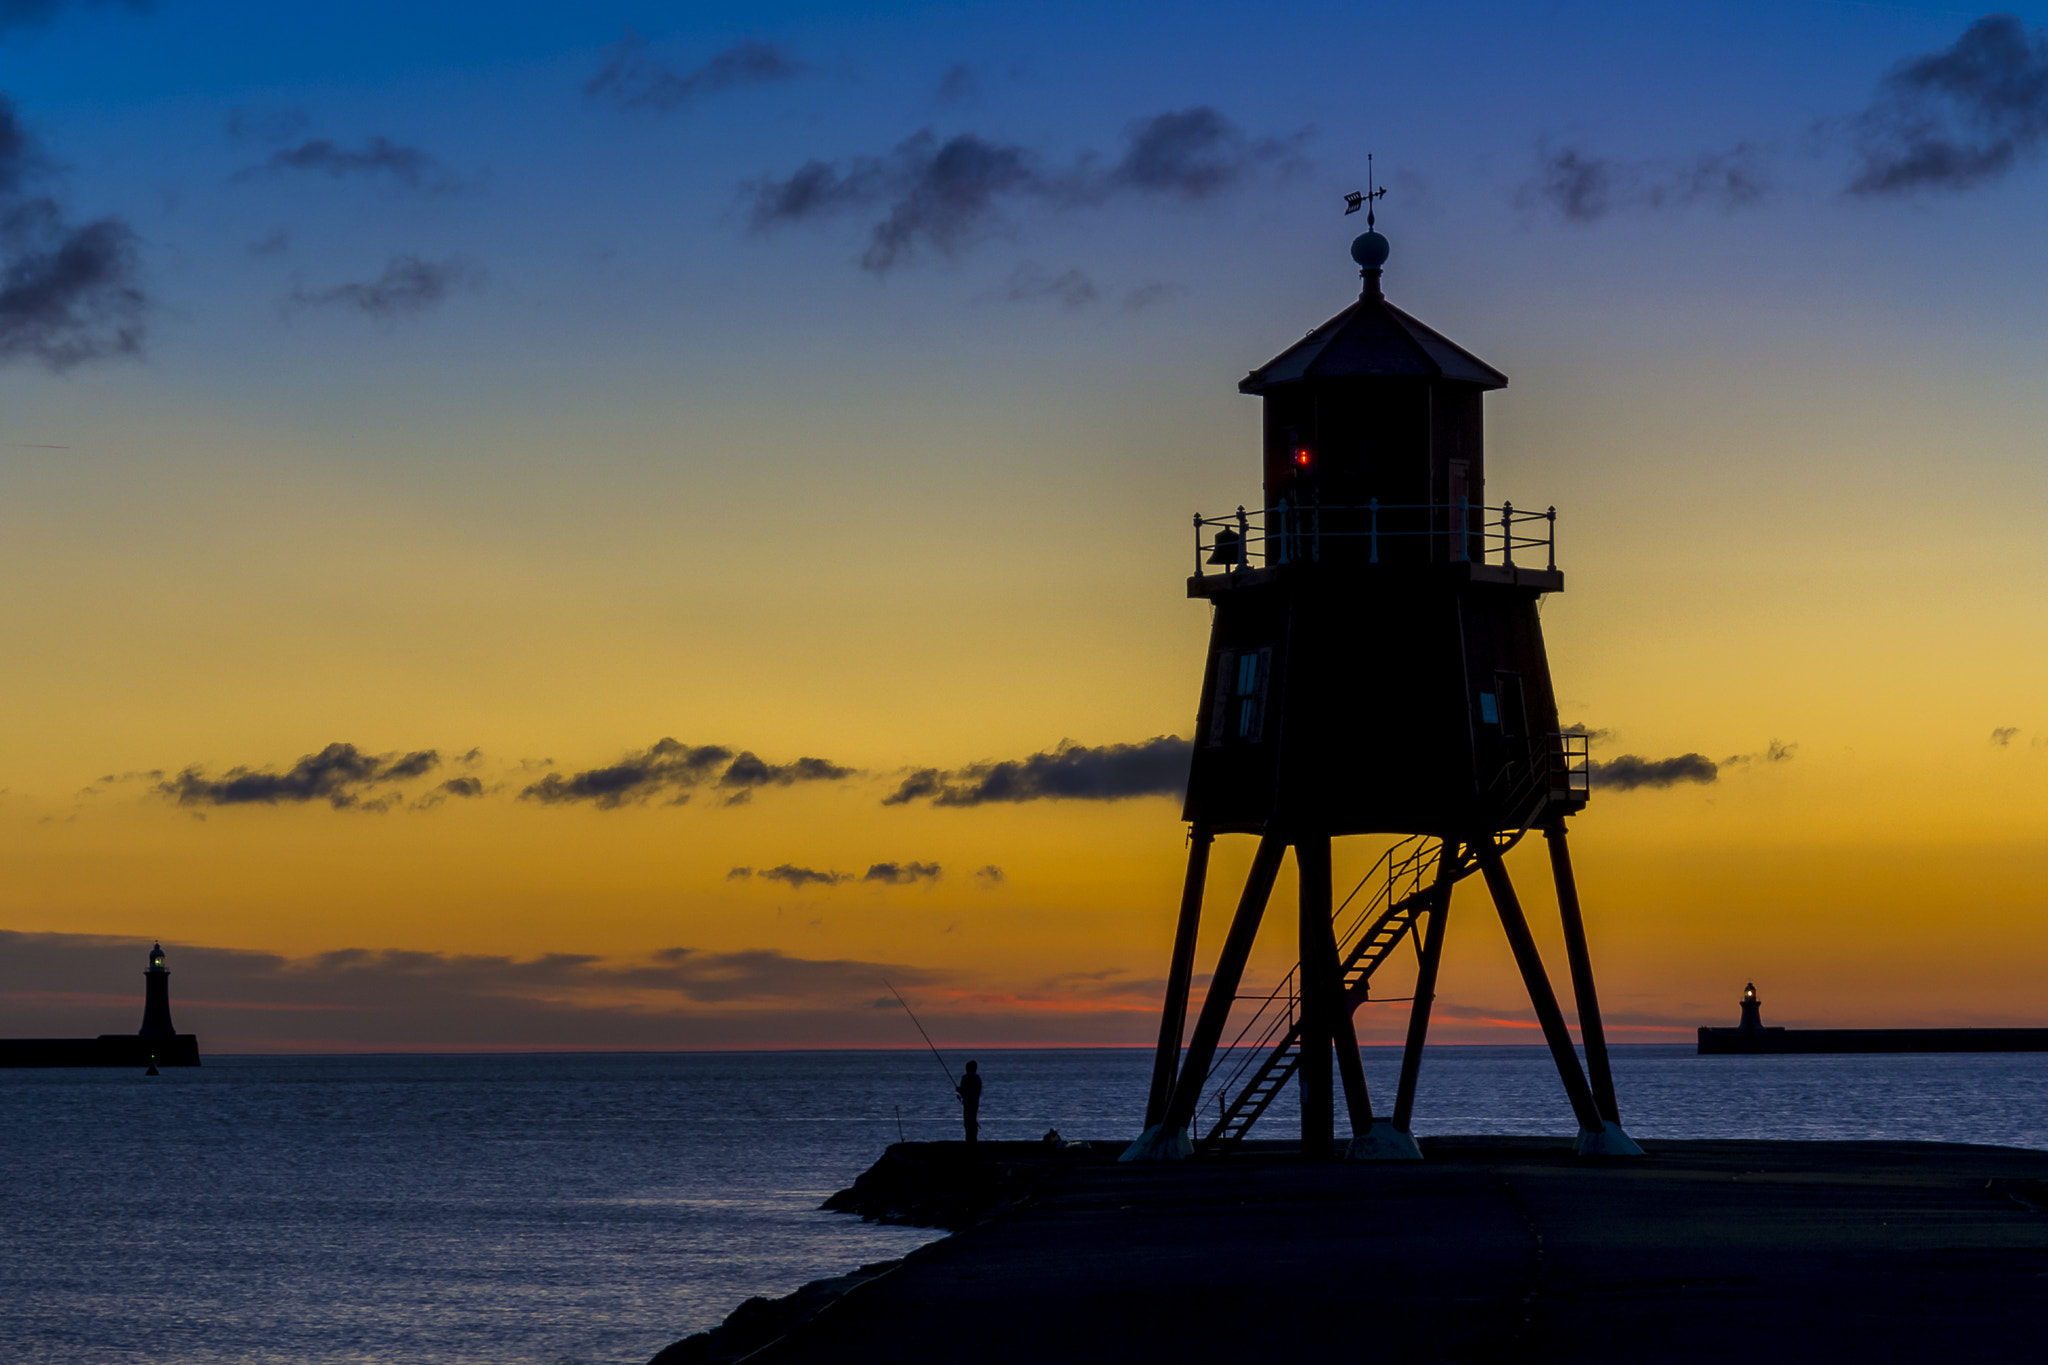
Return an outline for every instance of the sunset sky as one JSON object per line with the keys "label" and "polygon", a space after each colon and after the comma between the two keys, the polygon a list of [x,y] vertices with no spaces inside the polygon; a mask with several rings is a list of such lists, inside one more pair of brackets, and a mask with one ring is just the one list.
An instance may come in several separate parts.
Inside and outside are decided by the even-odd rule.
{"label": "sunset sky", "polygon": [[[2048,1024],[2048,32],[2048,8],[2007,15],[1907,4],[1547,5],[397,4],[0,1],[0,1036],[132,1031],[148,939],[171,950],[174,1018],[209,1050],[915,1045],[884,976],[953,1044],[1148,1042],[1186,853],[1175,786],[1200,680],[1209,609],[1184,597],[1192,515],[1258,501],[1258,405],[1235,382],[1356,296],[1341,195],[1380,175],[1389,298],[1512,376],[1487,402],[1490,497],[1556,508],[1566,590],[1543,613],[1564,718],[1596,731],[1595,761],[1705,756],[1712,779],[1599,788],[1572,837],[1614,1037],[1685,1042],[1755,979],[1773,1024]],[[1527,1042],[1533,1016],[1477,880],[1454,901],[1437,1037]],[[1201,969],[1212,959],[1252,847],[1219,844]],[[1555,918],[1536,841],[1509,861],[1539,922]],[[1270,983],[1294,960],[1278,913],[1250,974]],[[1400,1005],[1360,1014],[1368,1041],[1397,1039]],[[1341,893],[1381,846],[1339,847]]]}

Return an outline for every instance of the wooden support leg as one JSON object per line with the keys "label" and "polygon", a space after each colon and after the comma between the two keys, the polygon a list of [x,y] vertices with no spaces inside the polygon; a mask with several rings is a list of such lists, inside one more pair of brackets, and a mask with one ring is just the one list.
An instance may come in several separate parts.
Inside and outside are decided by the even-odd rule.
{"label": "wooden support leg", "polygon": [[1459,844],[1456,839],[1443,839],[1428,914],[1428,923],[1420,954],[1420,960],[1391,1125],[1401,1133],[1409,1133],[1422,1054],[1430,1017],[1445,934],[1449,904],[1456,877]]}
{"label": "wooden support leg", "polygon": [[1300,1050],[1296,1073],[1301,1112],[1302,1155],[1305,1160],[1329,1160],[1335,1155],[1331,1055],[1333,1015],[1342,1010],[1336,996],[1341,980],[1332,935],[1332,898],[1330,844],[1327,836],[1300,840],[1295,847],[1299,884],[1299,1010]]}
{"label": "wooden support leg", "polygon": [[1603,1118],[1612,1123],[1619,1123],[1618,1106],[1604,1033],[1563,818],[1559,817],[1545,827],[1560,910],[1578,1017],[1593,1097]]}
{"label": "wooden support leg", "polygon": [[1509,877],[1491,837],[1474,842],[1485,878],[1581,1130],[1598,1134],[1604,1126],[1531,933]]}
{"label": "wooden support leg", "polygon": [[1262,838],[1176,1082],[1162,1124],[1169,1133],[1188,1130],[1216,1050],[1234,1004],[1238,986],[1288,843],[1284,836],[1270,832]]}
{"label": "wooden support leg", "polygon": [[1160,1031],[1145,1118],[1146,1129],[1158,1124],[1166,1112],[1179,1066],[1191,977],[1213,833],[1199,823],[1192,829],[1187,871],[1166,987]]}

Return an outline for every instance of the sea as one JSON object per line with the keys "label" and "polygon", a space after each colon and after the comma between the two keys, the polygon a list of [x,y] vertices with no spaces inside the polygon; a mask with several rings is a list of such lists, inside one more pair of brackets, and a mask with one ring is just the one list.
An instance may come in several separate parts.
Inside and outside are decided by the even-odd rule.
{"label": "sea", "polygon": [[[672,1341],[714,1325],[743,1300],[902,1255],[940,1233],[868,1224],[818,1208],[896,1140],[955,1137],[959,1113],[940,1059],[926,1052],[840,1052],[208,1057],[202,1067],[148,1077],[125,1070],[0,1070],[0,1362],[351,1365],[639,1365]],[[1689,1046],[1619,1046],[1614,1063],[1625,1125],[1638,1137],[1936,1140],[2048,1148],[2048,1054],[1699,1058]],[[1032,1140],[1055,1128],[1066,1138],[1119,1145],[1137,1133],[1150,1061],[1145,1050],[983,1051],[984,1137]],[[1417,1133],[1571,1134],[1576,1128],[1542,1047],[1451,1046],[1427,1053],[1414,1125]],[[1253,1136],[1296,1133],[1291,1087]],[[1390,1095],[1397,1053],[1366,1048],[1369,1081]]]}

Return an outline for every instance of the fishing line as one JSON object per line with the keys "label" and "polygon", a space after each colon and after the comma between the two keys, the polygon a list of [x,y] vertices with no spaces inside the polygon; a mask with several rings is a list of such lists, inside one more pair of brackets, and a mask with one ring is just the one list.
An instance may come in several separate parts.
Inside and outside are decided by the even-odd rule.
{"label": "fishing line", "polygon": [[959,1088],[949,1068],[910,1007],[898,991],[884,978],[884,984],[898,1000],[926,1042],[934,1057],[945,1072],[956,1093]]}

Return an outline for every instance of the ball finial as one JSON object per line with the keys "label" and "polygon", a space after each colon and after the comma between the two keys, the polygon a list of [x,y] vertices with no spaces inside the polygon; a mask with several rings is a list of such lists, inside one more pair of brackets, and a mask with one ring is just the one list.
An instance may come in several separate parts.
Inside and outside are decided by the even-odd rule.
{"label": "ball finial", "polygon": [[1363,269],[1375,270],[1383,266],[1390,254],[1390,245],[1387,238],[1375,231],[1368,231],[1354,239],[1350,251],[1353,260]]}

